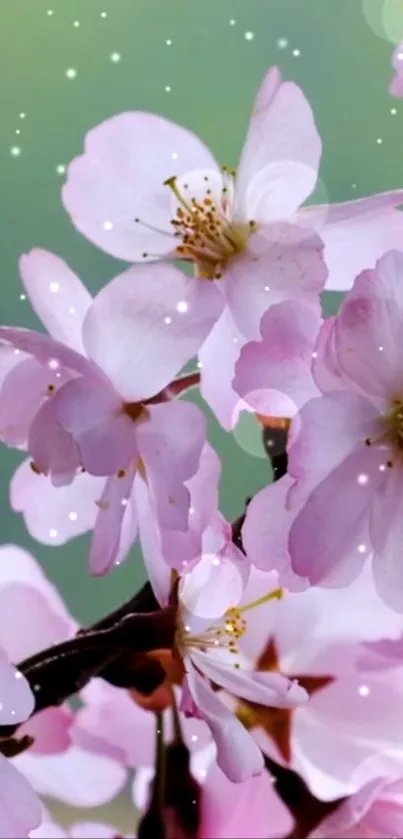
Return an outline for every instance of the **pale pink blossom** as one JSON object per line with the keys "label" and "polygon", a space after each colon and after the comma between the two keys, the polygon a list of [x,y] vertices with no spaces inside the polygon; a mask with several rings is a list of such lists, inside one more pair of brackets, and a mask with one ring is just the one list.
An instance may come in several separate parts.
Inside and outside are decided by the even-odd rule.
{"label": "pale pink blossom", "polygon": [[403,41],[397,45],[397,46],[393,54],[392,61],[392,65],[395,72],[395,75],[389,86],[389,91],[392,96],[399,98],[403,98]]}
{"label": "pale pink blossom", "polygon": [[[95,756],[88,750],[74,743],[72,737],[73,713],[67,704],[42,711],[21,725],[18,734],[34,736],[34,744],[26,751],[6,763],[25,778],[38,794],[56,798],[70,805],[87,807],[96,806],[110,800],[121,790],[125,780],[125,772],[121,764],[106,754]],[[65,640],[74,635],[78,627],[69,614],[57,590],[47,579],[39,565],[30,554],[14,545],[0,546],[0,643],[11,660],[20,661],[47,647]],[[35,706],[33,696],[25,710],[24,718],[29,716]],[[7,721],[0,713],[1,725],[20,721],[13,714]],[[25,679],[21,678],[17,682],[19,689],[24,687]],[[8,707],[5,700],[4,709]]]}
{"label": "pale pink blossom", "polygon": [[379,778],[367,784],[353,796],[347,799],[328,817],[319,825],[311,835],[311,839],[332,839],[336,836],[340,839],[388,839],[401,836],[403,831],[403,779],[397,779]]}
{"label": "pale pink blossom", "polygon": [[400,348],[403,323],[403,254],[394,250],[380,259],[375,269],[363,272],[342,305],[338,315],[325,324],[319,340],[313,369],[316,381],[324,395],[310,401],[301,409],[289,448],[289,472],[295,482],[288,492],[287,505],[298,512],[291,527],[289,544],[293,570],[314,584],[347,585],[358,573],[364,562],[371,554],[377,588],[384,599],[394,608],[403,610],[403,564],[401,560],[403,467],[402,453],[403,371]]}
{"label": "pale pink blossom", "polygon": [[[5,359],[0,397],[0,434],[7,444],[28,447],[35,463],[33,472],[27,464],[21,466],[12,483],[11,492],[13,508],[23,512],[32,535],[51,544],[58,544],[95,526],[90,562],[94,573],[101,574],[126,555],[137,534],[137,515],[133,487],[136,476],[145,480],[155,514],[162,529],[186,531],[189,513],[189,491],[185,484],[197,470],[205,437],[205,420],[200,410],[189,402],[154,400],[195,353],[210,327],[209,315],[215,307],[218,293],[210,284],[202,285],[171,267],[167,269],[176,280],[160,295],[158,273],[164,273],[164,266],[146,266],[130,269],[148,272],[140,286],[130,281],[132,273],[119,276],[101,291],[92,303],[79,280],[58,257],[37,249],[21,259],[21,273],[28,293],[38,314],[52,332],[52,338],[31,331],[3,327],[0,331]],[[61,491],[55,494],[38,471],[48,474]],[[19,390],[30,393],[30,407],[27,412]],[[15,347],[12,368],[9,347]],[[150,283],[149,271],[153,272],[155,283]],[[84,356],[83,341],[90,357]]]}
{"label": "pale pink blossom", "polygon": [[[344,591],[327,591],[313,588],[301,593],[286,593],[282,599],[262,605],[248,613],[248,631],[239,641],[240,651],[253,658],[262,672],[280,673],[299,682],[309,693],[309,702],[288,712],[256,707],[242,700],[230,705],[254,736],[263,750],[275,760],[297,771],[320,800],[331,800],[356,792],[365,783],[377,777],[385,755],[394,753],[396,763],[403,767],[403,666],[381,671],[364,671],[360,665],[362,642],[382,637],[396,638],[401,634],[402,617],[384,605],[374,589],[369,567],[356,583]],[[274,575],[251,569],[245,596],[252,599],[270,585]]]}

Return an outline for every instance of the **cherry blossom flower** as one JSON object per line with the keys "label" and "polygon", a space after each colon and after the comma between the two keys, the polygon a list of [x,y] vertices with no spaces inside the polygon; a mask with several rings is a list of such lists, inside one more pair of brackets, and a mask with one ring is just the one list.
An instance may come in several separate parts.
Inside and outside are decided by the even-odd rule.
{"label": "cherry blossom flower", "polygon": [[[93,807],[102,804],[112,799],[124,785],[126,774],[121,764],[106,754],[95,755],[74,742],[72,735],[74,715],[68,705],[45,709],[26,722],[19,728],[19,736],[27,735],[34,738],[34,743],[29,749],[6,762],[15,776],[22,777],[19,788],[28,783],[39,794],[58,799],[71,806]],[[65,640],[75,633],[77,626],[67,611],[59,594],[31,555],[22,549],[12,545],[0,546],[0,643],[11,660],[18,661],[30,656],[42,649]],[[26,701],[23,719],[30,715],[35,704],[30,691],[29,706]],[[13,714],[7,721],[1,712],[0,724],[10,724],[19,721]],[[16,683],[24,687],[25,679],[21,678]],[[9,685],[11,675],[7,680],[4,673],[5,684]],[[8,789],[1,783],[0,791]]]}
{"label": "cherry blossom flower", "polygon": [[324,395],[310,401],[300,411],[298,424],[289,447],[289,473],[296,480],[288,494],[288,505],[295,510],[301,507],[290,530],[290,548],[293,570],[314,584],[345,586],[358,574],[363,562],[372,554],[376,585],[382,596],[394,609],[403,610],[402,562],[400,554],[401,532],[400,500],[403,483],[401,430],[403,370],[400,355],[400,337],[403,320],[403,253],[389,252],[378,262],[376,268],[362,273],[335,318],[325,323],[318,343],[314,369],[316,381]]}
{"label": "cherry blossom flower", "polygon": [[[375,590],[369,567],[355,584],[343,591],[330,591],[312,588],[305,592],[288,594],[278,601],[264,604],[248,613],[248,631],[239,643],[241,652],[255,659],[257,672],[281,673],[296,681],[309,693],[309,702],[290,710],[263,707],[258,701],[231,701],[230,706],[255,738],[263,751],[276,761],[293,769],[301,775],[314,795],[323,800],[328,801],[354,793],[364,784],[377,777],[387,755],[395,754],[395,765],[402,764],[402,716],[403,666],[385,671],[365,672],[359,664],[364,642],[379,637],[396,637],[401,633],[402,617],[384,605]],[[269,585],[274,576],[252,568],[244,597],[252,598]]]}
{"label": "cherry blossom flower", "polygon": [[400,42],[393,53],[392,61],[392,65],[395,72],[395,75],[389,87],[389,91],[392,96],[399,98],[403,97],[403,42]]}
{"label": "cherry blossom flower", "polygon": [[399,837],[403,830],[403,779],[397,779],[379,778],[367,784],[355,795],[345,800],[330,816],[325,819],[311,835],[311,839],[332,839],[336,836],[340,839],[384,839],[384,837]]}
{"label": "cherry blossom flower", "polygon": [[[154,299],[148,274],[142,292],[126,273],[105,287],[92,303],[79,280],[58,257],[37,249],[21,259],[21,274],[35,308],[55,339],[31,331],[3,327],[0,332],[5,354],[4,376],[0,393],[0,428],[2,438],[11,445],[28,446],[34,461],[32,475],[27,465],[22,466],[12,485],[12,504],[17,509],[34,511],[27,515],[35,535],[44,540],[44,520],[63,517],[64,528],[55,523],[46,529],[45,539],[51,544],[89,529],[94,523],[94,510],[97,514],[90,564],[94,573],[105,573],[116,560],[126,555],[137,534],[136,505],[131,501],[134,478],[140,474],[147,484],[154,511],[162,528],[186,531],[189,512],[189,493],[185,484],[197,470],[205,437],[205,418],[194,403],[153,399],[171,383],[171,379],[194,354],[211,324],[203,300],[216,301],[215,289],[206,285],[207,297],[196,282],[170,267],[179,282],[163,300]],[[56,498],[42,480],[41,505],[32,478],[46,472],[57,486],[62,485],[63,493]],[[20,387],[29,389],[29,411],[21,411]],[[164,270],[162,266],[144,266],[140,271]],[[172,333],[176,329],[180,340],[173,349]],[[85,341],[91,358],[84,356],[81,341]],[[10,346],[16,354],[10,370]],[[69,330],[72,310],[74,326]],[[135,364],[128,368],[128,358]]]}

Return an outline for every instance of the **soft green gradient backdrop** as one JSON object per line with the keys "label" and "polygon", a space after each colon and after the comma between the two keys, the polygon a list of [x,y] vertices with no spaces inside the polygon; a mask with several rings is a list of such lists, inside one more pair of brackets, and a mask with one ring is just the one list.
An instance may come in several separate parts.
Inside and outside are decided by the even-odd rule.
{"label": "soft green gradient backdrop", "polygon": [[[268,66],[278,63],[285,76],[300,83],[313,106],[324,144],[319,197],[340,200],[403,185],[402,149],[403,107],[388,95],[392,43],[377,36],[364,17],[362,0],[128,0],[0,0],[0,103],[1,125],[0,166],[1,190],[0,213],[1,322],[33,326],[37,325],[28,303],[22,299],[17,263],[19,255],[37,244],[63,255],[94,292],[123,266],[94,248],[75,232],[59,200],[63,177],[55,170],[81,150],[85,132],[106,117],[127,109],[153,110],[190,127],[210,144],[220,162],[236,165],[256,89]],[[21,455],[1,449],[1,541],[25,544],[44,564],[51,578],[59,585],[75,616],[89,622],[125,597],[139,585],[143,573],[140,562],[130,561],[103,581],[89,579],[86,566],[87,538],[56,550],[35,544],[27,536],[21,519],[8,510],[8,480]],[[223,458],[222,506],[225,513],[234,517],[242,508],[245,497],[265,482],[268,467],[264,458],[246,453],[232,435],[226,435],[212,422],[212,439]],[[372,26],[381,33],[385,0],[370,0]],[[339,295],[326,295],[327,312],[336,307]],[[245,433],[255,439],[252,448],[258,450],[257,436],[249,426]],[[67,79],[66,68],[76,68],[77,77]],[[113,52],[121,54],[121,61],[114,63],[110,57]],[[11,155],[13,145],[21,148],[20,156]],[[284,49],[278,45],[279,38],[289,41]]]}

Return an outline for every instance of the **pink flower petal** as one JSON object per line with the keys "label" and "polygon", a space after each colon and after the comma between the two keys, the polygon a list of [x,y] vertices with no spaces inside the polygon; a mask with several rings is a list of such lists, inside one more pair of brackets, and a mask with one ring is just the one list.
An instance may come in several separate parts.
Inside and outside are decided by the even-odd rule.
{"label": "pink flower petal", "polygon": [[237,605],[242,597],[244,585],[243,577],[236,563],[224,557],[220,557],[210,554],[201,556],[192,569],[182,575],[179,587],[179,597],[187,613],[193,616],[213,621],[222,617],[229,608]]}
{"label": "pink flower petal", "polygon": [[293,826],[293,821],[289,811],[276,793],[273,780],[266,771],[257,777],[250,778],[240,784],[232,784],[214,762],[209,769],[203,788],[201,803],[201,825],[199,829],[200,839],[230,839],[235,836],[244,839],[281,839],[289,834]]}
{"label": "pink flower petal", "polygon": [[58,422],[55,401],[51,399],[44,403],[38,411],[29,429],[28,442],[28,447],[36,465],[45,475],[50,475],[55,486],[71,483],[81,465],[78,448],[71,434],[64,430]]}
{"label": "pink flower petal", "polygon": [[364,271],[357,279],[352,290],[343,304],[335,322],[334,345],[341,368],[357,385],[369,395],[388,397],[390,392],[400,387],[401,379],[401,359],[399,349],[403,315],[403,252],[393,251],[380,258],[374,271]]}
{"label": "pink flower petal", "polygon": [[28,586],[41,594],[53,612],[58,614],[66,622],[66,626],[70,626],[72,632],[76,631],[77,627],[70,615],[63,600],[60,595],[58,590],[47,577],[41,566],[30,553],[18,546],[8,544],[0,546],[0,589],[11,584]]}
{"label": "pink flower petal", "polygon": [[[288,451],[288,473],[297,480],[296,486],[291,489],[288,500],[290,507],[300,503],[299,498],[305,500],[309,492],[346,458],[359,442],[363,444],[367,437],[378,436],[378,426],[379,414],[371,402],[357,393],[345,392],[335,393],[313,399],[302,408],[298,416],[295,436],[292,427]],[[328,446],[331,439],[332,445]]]}
{"label": "pink flower petal", "polygon": [[376,499],[376,495],[385,480],[384,472],[378,467],[385,464],[385,454],[381,449],[365,447],[364,443],[354,451],[320,483],[310,496],[291,527],[289,546],[293,569],[296,573],[308,578],[312,584],[328,583],[343,586],[351,582],[358,574],[363,562],[370,552],[366,538],[371,507]]}
{"label": "pink flower petal", "polygon": [[290,476],[286,475],[280,480],[266,487],[256,494],[247,507],[246,516],[242,531],[242,537],[243,545],[249,560],[254,566],[264,571],[276,571],[278,575],[278,584],[292,591],[299,591],[305,589],[309,581],[294,573],[291,566],[291,560],[288,548],[288,536],[290,528],[295,517],[295,513],[288,510],[286,504],[287,495],[292,482]]}
{"label": "pink flower petal", "polygon": [[308,701],[308,695],[304,689],[279,673],[261,672],[249,670],[242,668],[235,670],[233,664],[220,658],[213,651],[208,653],[192,652],[192,659],[200,671],[207,675],[210,680],[235,696],[252,702],[271,707],[288,708],[293,708],[303,704]]}
{"label": "pink flower petal", "polygon": [[[102,495],[98,501],[99,508],[90,550],[90,565],[92,574],[99,576],[106,574],[118,560],[124,559],[135,539],[137,530],[137,523],[134,509],[130,499],[134,476],[133,470],[129,470],[122,478],[114,476],[107,479]],[[129,532],[126,532],[125,519],[127,519],[126,524]],[[124,548],[122,547],[123,533],[124,535]]]}
{"label": "pink flower petal", "polygon": [[227,307],[214,326],[210,334],[199,352],[199,359],[201,367],[201,378],[200,393],[216,416],[221,425],[227,430],[231,430],[236,426],[241,409],[246,409],[246,405],[233,388],[232,382],[236,362],[245,340],[235,324]]}
{"label": "pink flower petal", "polygon": [[115,761],[105,756],[99,755],[93,755],[76,746],[72,746],[62,754],[52,755],[43,755],[31,754],[29,750],[13,759],[14,766],[20,770],[30,782],[38,794],[53,797],[70,806],[84,807],[88,808],[101,805],[110,801],[122,790],[126,779],[126,770]]}
{"label": "pink flower petal", "polygon": [[86,135],[84,155],[75,159],[69,167],[67,182],[63,190],[63,202],[75,225],[88,239],[113,256],[130,261],[141,261],[144,252],[150,252],[150,258],[162,257],[173,251],[176,245],[170,221],[171,192],[164,182],[173,176],[180,176],[195,168],[217,168],[214,158],[205,145],[191,132],[157,115],[140,112],[127,112],[106,120]]}
{"label": "pink flower petal", "polygon": [[403,590],[402,583],[403,572],[401,558],[401,541],[403,534],[402,516],[403,512],[402,493],[402,478],[400,470],[391,469],[383,488],[383,492],[379,492],[374,507],[370,525],[370,537],[374,552],[373,566],[375,583],[380,595],[389,606],[399,612],[403,612]]}
{"label": "pink flower petal", "polygon": [[137,429],[137,441],[140,456],[144,463],[146,472],[146,478],[160,526],[172,529],[187,531],[190,502],[190,494],[185,482],[192,478],[197,472],[206,436],[206,418],[197,406],[189,402],[171,402],[166,404],[150,405],[148,409],[150,416],[149,422],[139,425]]}
{"label": "pink flower petal", "polygon": [[[329,393],[335,390],[349,390],[353,387],[353,383],[341,368],[336,349],[336,330],[335,325],[336,321],[336,317],[328,317],[323,322],[319,332],[318,339],[315,346],[313,356],[312,373],[314,381],[322,393]],[[360,388],[356,388],[360,393]]]}
{"label": "pink flower petal", "polygon": [[48,708],[32,717],[29,721],[25,723],[21,729],[21,735],[27,735],[34,738],[34,742],[30,748],[31,754],[56,754],[64,752],[69,747],[71,742],[70,731],[74,718],[74,712],[67,706],[60,708]]}
{"label": "pink flower petal", "polygon": [[[0,639],[3,646],[11,660],[18,661],[34,654],[47,647],[60,642],[64,640],[72,634],[72,623],[53,610],[43,593],[28,585],[16,582],[0,587]],[[29,632],[24,631],[20,619],[21,614],[25,617],[30,628]]]}
{"label": "pink flower petal", "polygon": [[69,833],[70,839],[118,839],[121,832],[118,827],[103,823],[93,821],[89,822],[78,822],[72,825]]}
{"label": "pink flower petal", "polygon": [[225,292],[228,306],[235,323],[243,335],[250,340],[260,339],[260,321],[265,312],[274,304],[290,299],[302,300],[309,304],[318,305],[318,296],[325,284],[327,272],[323,257],[323,245],[318,236],[309,234],[300,228],[287,224],[273,224],[253,236],[250,241],[250,252],[236,260],[225,275]]}
{"label": "pink flower petal", "polygon": [[95,476],[110,476],[129,466],[133,461],[137,461],[136,433],[135,424],[124,411],[120,400],[109,384],[83,377],[70,382],[59,391],[54,400],[56,417],[62,428],[72,436],[79,452],[80,462],[87,472]]}
{"label": "pink flower petal", "polygon": [[29,835],[31,830],[39,826],[42,816],[42,805],[28,782],[7,759],[0,755],[0,835],[1,839],[20,839]]}
{"label": "pink flower petal", "polygon": [[[300,88],[292,82],[282,83],[279,70],[274,67],[267,73],[257,94],[249,128],[239,166],[236,190],[238,204],[251,208],[249,218],[265,221],[280,218],[289,218],[314,189],[321,155],[321,142],[310,106]],[[257,194],[265,200],[255,202]]]}
{"label": "pink flower petal", "polygon": [[[25,359],[16,365],[5,378],[2,385],[0,395],[0,437],[9,446],[21,446],[26,444],[29,428],[42,402],[51,396],[55,390],[69,378],[70,374],[64,371],[64,375],[57,369],[44,368],[34,359]],[[20,399],[22,393],[24,398]]]}
{"label": "pink flower petal", "polygon": [[51,370],[63,369],[82,374],[95,374],[94,366],[83,356],[74,350],[47,335],[27,329],[3,326],[0,330],[0,347],[13,347],[37,359],[38,362],[46,366]]}
{"label": "pink flower petal", "polygon": [[79,279],[61,258],[48,251],[36,248],[21,257],[19,265],[21,277],[33,308],[51,336],[53,338],[80,352],[84,352],[81,337],[83,319],[91,302],[91,295]]}
{"label": "pink flower petal", "polygon": [[195,278],[188,277],[171,265],[163,264],[147,266],[135,266],[116,278],[101,290],[95,299],[84,321],[83,340],[89,356],[93,359],[110,379],[122,399],[131,402],[140,401],[155,395],[165,387],[196,354],[222,311],[223,301],[220,293],[213,283],[201,282]]}
{"label": "pink flower petal", "polygon": [[30,687],[25,677],[9,662],[8,658],[2,648],[0,648],[0,726],[11,725],[25,721],[33,711],[35,703],[34,697]]}
{"label": "pink flower petal", "polygon": [[298,222],[306,223],[317,230],[325,244],[325,258],[329,273],[326,289],[342,291],[351,288],[357,275],[365,269],[372,268],[377,260],[387,251],[400,248],[403,234],[403,213],[395,208],[403,203],[403,189],[339,204],[304,208],[298,216]]}
{"label": "pink flower petal", "polygon": [[312,378],[311,369],[313,347],[320,327],[321,319],[317,310],[294,300],[289,300],[271,307],[262,318],[260,327],[262,340],[257,342],[250,342],[243,347],[235,367],[235,376],[233,380],[233,388],[246,402],[252,409],[261,414],[269,416],[293,417],[300,407],[318,393]]}
{"label": "pink flower petal", "polygon": [[213,692],[206,681],[200,676],[194,667],[190,664],[187,676],[189,686],[195,702],[211,731],[217,747],[217,764],[232,783],[240,783],[253,776],[259,775],[263,771],[264,765],[262,754],[257,745],[244,727]]}
{"label": "pink flower petal", "polygon": [[48,477],[34,473],[30,466],[30,461],[26,460],[17,469],[10,483],[10,499],[12,508],[23,515],[25,524],[30,535],[41,543],[51,545],[61,545],[93,528],[98,512],[97,502],[101,496],[105,480],[82,472],[78,473],[70,485],[55,488]]}

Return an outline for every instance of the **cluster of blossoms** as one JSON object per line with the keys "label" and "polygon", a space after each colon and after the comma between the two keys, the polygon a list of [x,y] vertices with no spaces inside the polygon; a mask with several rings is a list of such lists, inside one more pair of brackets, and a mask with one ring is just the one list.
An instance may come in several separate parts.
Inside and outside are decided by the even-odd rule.
{"label": "cluster of blossoms", "polygon": [[[204,143],[188,131],[156,115],[133,111],[111,118],[88,133],[84,153],[70,164],[62,200],[76,228],[100,249],[132,265],[91,297],[86,287],[60,257],[38,248],[20,258],[20,273],[26,294],[46,331],[0,326],[0,439],[26,454],[11,481],[11,506],[23,515],[28,532],[39,542],[56,546],[92,530],[89,566],[93,576],[105,575],[124,560],[139,539],[149,580],[144,590],[90,629],[80,629],[33,557],[12,544],[0,548],[0,837],[117,837],[117,827],[80,820],[65,833],[44,805],[42,795],[85,809],[111,801],[133,776],[132,796],[141,817],[136,834],[144,839],[206,839],[216,837],[393,837],[403,830],[403,390],[403,213],[403,189],[337,205],[302,207],[316,186],[322,146],[310,106],[300,89],[270,69],[258,93],[237,172],[219,166]],[[232,431],[243,411],[258,416],[268,430],[281,428],[286,442],[275,479],[248,502],[245,514],[231,526],[219,508],[220,459],[208,441],[207,407],[226,431]],[[325,288],[347,291],[338,315],[324,320],[319,296]],[[201,397],[196,405],[189,396],[196,387]],[[81,707],[68,703],[77,693]]]}

